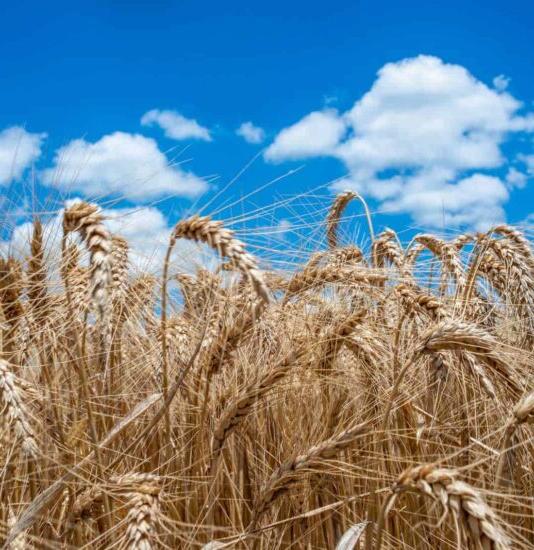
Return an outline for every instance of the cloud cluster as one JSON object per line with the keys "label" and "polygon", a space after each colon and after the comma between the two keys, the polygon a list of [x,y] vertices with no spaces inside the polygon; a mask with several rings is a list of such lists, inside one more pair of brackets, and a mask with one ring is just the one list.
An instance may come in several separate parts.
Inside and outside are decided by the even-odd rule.
{"label": "cloud cluster", "polygon": [[291,126],[282,130],[265,152],[265,159],[276,162],[320,156],[331,156],[343,161],[350,173],[349,179],[336,183],[336,189],[353,188],[382,202],[383,207],[395,212],[409,212],[418,223],[428,225],[459,225],[467,223],[481,228],[505,217],[502,206],[509,196],[506,182],[478,171],[495,169],[505,163],[500,146],[510,132],[534,131],[534,115],[520,116],[521,103],[505,91],[507,82],[503,76],[495,79],[496,90],[475,79],[464,67],[445,63],[436,57],[419,56],[394,63],[387,63],[379,72],[372,88],[345,113],[330,109],[310,113]]}
{"label": "cloud cluster", "polygon": [[248,121],[241,124],[236,130],[236,134],[244,139],[248,143],[254,144],[258,144],[264,141],[265,137],[265,131],[261,127],[255,126],[252,122]]}
{"label": "cloud cluster", "polygon": [[136,202],[148,200],[165,195],[176,195],[188,197],[195,197],[207,190],[206,181],[190,172],[185,171],[179,165],[172,165],[153,139],[137,134],[116,132],[105,136],[95,142],[89,142],[83,139],[76,139],[56,151],[53,167],[45,170],[42,175],[45,184],[64,190],[80,192],[89,197],[97,197],[116,194]]}
{"label": "cloud cluster", "polygon": [[0,131],[0,185],[5,185],[20,179],[27,168],[41,156],[41,148],[43,140],[47,137],[45,133],[30,133],[23,128],[18,126],[13,126]]}
{"label": "cloud cluster", "polygon": [[151,126],[156,125],[163,129],[165,136],[171,139],[176,140],[197,139],[207,141],[212,140],[209,130],[199,124],[196,120],[187,118],[175,111],[169,110],[163,110],[153,109],[144,114],[140,121],[143,126]]}

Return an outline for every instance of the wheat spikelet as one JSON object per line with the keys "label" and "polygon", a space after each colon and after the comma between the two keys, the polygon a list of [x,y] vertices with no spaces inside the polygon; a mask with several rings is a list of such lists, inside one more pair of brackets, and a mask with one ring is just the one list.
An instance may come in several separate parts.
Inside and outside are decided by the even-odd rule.
{"label": "wheat spikelet", "polygon": [[347,191],[337,195],[332,204],[329,211],[326,222],[327,226],[327,241],[330,249],[334,249],[338,246],[337,231],[341,215],[351,200],[356,197],[355,192]]}
{"label": "wheat spikelet", "polygon": [[456,243],[448,243],[432,235],[426,234],[417,235],[414,240],[432,252],[442,263],[442,289],[446,284],[448,274],[452,275],[458,287],[462,288],[465,284],[465,277],[463,267],[460,260]]}
{"label": "wheat spikelet", "polygon": [[418,491],[441,504],[443,511],[442,521],[449,514],[453,516],[455,520],[470,537],[474,548],[505,550],[511,548],[510,541],[499,525],[497,517],[493,510],[486,504],[479,491],[470,485],[458,479],[458,472],[454,470],[436,467],[432,465],[424,465],[407,470],[402,474],[394,488],[396,492],[408,489],[413,489]]}
{"label": "wheat spikelet", "polygon": [[468,244],[474,242],[475,238],[473,235],[469,234],[461,234],[454,239],[451,244],[455,247],[455,249],[459,252]]}
{"label": "wheat spikelet", "polygon": [[7,329],[3,337],[3,347],[4,357],[8,359],[13,359],[17,337],[25,313],[21,298],[22,284],[20,264],[13,258],[4,259],[0,257],[0,303],[5,320],[7,323]]}
{"label": "wheat spikelet", "polygon": [[510,271],[510,275],[513,279],[518,290],[522,294],[518,297],[531,306],[533,302],[534,284],[533,271],[532,267],[526,259],[520,254],[518,254],[514,246],[506,239],[488,239],[487,236],[483,236],[479,244],[480,247],[488,246],[507,267]]}
{"label": "wheat spikelet", "polygon": [[489,233],[496,233],[502,235],[511,241],[516,249],[532,267],[534,264],[534,260],[530,244],[521,232],[510,226],[505,224],[502,224],[491,229]]}
{"label": "wheat spikelet", "polygon": [[367,312],[363,309],[353,314],[335,323],[334,322],[332,327],[327,330],[320,344],[319,356],[317,360],[317,370],[321,373],[325,374],[330,370],[334,361],[346,339],[352,334],[357,326],[361,324]]}
{"label": "wheat spikelet", "polygon": [[69,533],[76,529],[78,524],[89,517],[97,515],[97,514],[102,506],[103,488],[97,485],[87,489],[78,495],[72,504],[65,525],[65,531]]}
{"label": "wheat spikelet", "polygon": [[485,250],[478,260],[479,263],[477,268],[479,273],[503,296],[505,297],[508,289],[507,281],[508,277],[508,272],[504,263],[490,250]]}
{"label": "wheat spikelet", "polygon": [[[26,533],[22,533],[17,536],[9,546],[9,550],[25,550],[27,547],[28,549]],[[17,519],[11,507],[9,507],[8,514],[9,514],[8,519],[8,523],[9,529],[16,523]]]}
{"label": "wheat spikelet", "polygon": [[250,412],[256,402],[260,399],[280,381],[286,376],[294,365],[297,359],[299,354],[295,352],[289,355],[268,371],[257,381],[248,386],[227,405],[217,421],[213,433],[211,446],[212,456],[212,461],[211,472],[213,470],[225,441],[238,427],[243,420]]}
{"label": "wheat spikelet", "polygon": [[462,352],[461,356],[463,360],[468,366],[470,370],[473,374],[479,381],[481,386],[490,398],[495,400],[497,398],[496,393],[494,386],[486,372],[483,366],[470,353]]}
{"label": "wheat spikelet", "polygon": [[155,288],[157,280],[154,276],[147,274],[142,274],[131,281],[123,298],[124,303],[121,309],[120,323],[128,319],[130,320],[145,321],[152,332],[156,331],[157,327],[156,321],[153,310],[155,305],[156,297]]}
{"label": "wheat spikelet", "polygon": [[234,237],[234,232],[224,228],[222,222],[213,220],[209,216],[201,217],[197,215],[177,223],[172,233],[171,241],[183,238],[207,244],[218,252],[221,256],[226,257],[235,264],[238,269],[251,281],[254,288],[259,297],[266,302],[270,302],[269,292],[255,258],[246,252],[244,244]]}
{"label": "wheat spikelet", "polygon": [[111,253],[110,257],[111,265],[111,290],[112,299],[116,300],[123,296],[127,290],[128,280],[128,244],[125,238],[115,235],[111,238]]}
{"label": "wheat spikelet", "polygon": [[347,285],[362,283],[369,285],[383,282],[387,279],[387,275],[383,273],[366,269],[341,268],[331,265],[330,266],[307,269],[294,275],[288,284],[285,298],[286,300],[290,297],[300,292],[311,289],[329,283],[341,283]]}
{"label": "wheat spikelet", "polygon": [[391,262],[399,271],[400,275],[405,275],[404,269],[405,265],[403,252],[398,242],[398,238],[395,232],[390,229],[385,229],[375,240],[372,247],[375,266],[379,268],[385,267],[387,261]]}
{"label": "wheat spikelet", "polygon": [[29,416],[25,405],[16,379],[5,360],[0,360],[0,394],[5,406],[5,412],[8,422],[13,424],[16,435],[22,442],[22,449],[24,453],[28,458],[35,459],[38,457],[38,448],[34,432],[29,421]]}
{"label": "wheat spikelet", "polygon": [[498,347],[498,342],[487,332],[472,324],[453,320],[446,320],[439,323],[428,331],[422,338],[416,353],[441,351],[446,350],[462,350],[471,352],[497,371],[514,390],[520,390],[521,384],[510,369],[508,363],[495,351]]}
{"label": "wheat spikelet", "polygon": [[448,317],[448,314],[442,302],[436,297],[434,295],[425,293],[413,286],[400,283],[395,288],[395,292],[400,298],[405,307],[408,314],[415,313],[423,313],[427,315],[432,319],[437,320]]}
{"label": "wheat spikelet", "polygon": [[530,392],[522,398],[516,406],[513,411],[513,417],[512,422],[515,427],[521,424],[526,423],[530,424],[534,422],[534,392]]}
{"label": "wheat spikelet", "polygon": [[111,262],[110,258],[111,248],[111,242],[109,234],[102,223],[103,218],[96,205],[83,202],[78,202],[65,211],[63,218],[63,226],[64,234],[71,232],[77,232],[85,243],[90,253],[91,279],[91,298],[101,319],[105,318],[107,313],[108,287],[111,281]]}
{"label": "wheat spikelet", "polygon": [[414,241],[427,249],[434,255],[439,258],[441,258],[444,245],[447,243],[441,239],[440,239],[434,235],[428,234],[420,234],[415,237]]}
{"label": "wheat spikelet", "polygon": [[35,219],[33,223],[33,231],[30,248],[31,248],[31,254],[28,263],[28,292],[27,290],[28,299],[34,318],[37,321],[46,319],[48,312],[48,304],[45,261],[43,243],[43,232],[42,225],[39,219]]}
{"label": "wheat spikelet", "polygon": [[[518,427],[523,424],[530,424],[534,423],[534,391],[525,395],[515,406],[510,417],[505,426],[505,432],[501,455],[497,464],[496,479],[497,486],[507,480],[512,479],[515,467],[515,450],[509,448],[514,441]],[[505,466],[507,468],[506,477],[503,473]]]}
{"label": "wheat spikelet", "polygon": [[442,256],[443,266],[445,270],[452,274],[457,286],[457,288],[461,290],[465,285],[466,279],[463,267],[459,256],[457,247],[455,244],[445,243],[442,249]]}
{"label": "wheat spikelet", "polygon": [[345,266],[346,264],[350,264],[364,262],[364,258],[362,250],[358,247],[354,245],[350,245],[342,248],[338,248],[333,251],[329,257],[330,263],[341,266]]}
{"label": "wheat spikelet", "polygon": [[298,481],[300,473],[306,470],[324,467],[324,463],[336,456],[339,452],[348,447],[360,436],[370,430],[370,422],[365,422],[352,427],[329,439],[309,448],[304,454],[298,455],[284,463],[275,470],[261,491],[255,504],[253,526],[266,511],[280,496],[290,489],[290,487]]}
{"label": "wheat spikelet", "polygon": [[151,474],[131,474],[119,477],[115,477],[110,480],[128,499],[127,506],[128,510],[126,518],[126,531],[121,547],[131,550],[150,550],[158,546],[156,528],[160,520],[160,504],[161,482],[159,476]]}

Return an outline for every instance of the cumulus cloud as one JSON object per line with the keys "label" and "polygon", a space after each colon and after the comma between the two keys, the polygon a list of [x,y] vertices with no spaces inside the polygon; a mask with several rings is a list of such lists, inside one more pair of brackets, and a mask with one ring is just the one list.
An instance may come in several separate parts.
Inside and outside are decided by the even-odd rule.
{"label": "cumulus cloud", "polygon": [[265,138],[265,132],[261,127],[255,126],[252,122],[248,121],[243,123],[236,129],[236,134],[241,137],[247,142],[253,144],[258,144],[262,142]]}
{"label": "cumulus cloud", "polygon": [[[436,216],[436,203],[452,225],[467,223],[484,225],[504,218],[502,205],[508,198],[506,183],[479,171],[500,168],[505,162],[500,146],[509,133],[534,130],[533,114],[521,116],[522,104],[505,91],[504,77],[495,81],[496,90],[479,81],[462,66],[445,63],[437,57],[419,56],[383,66],[369,91],[344,114],[329,110],[311,113],[279,133],[265,154],[267,160],[280,160],[321,156],[330,156],[341,160],[350,171],[350,179],[336,184],[335,188],[350,187],[383,202],[389,208],[411,214],[416,221],[431,225],[441,225],[443,215]],[[455,193],[467,200],[467,194],[484,198],[482,209],[469,199],[474,215],[470,218],[457,203]]]}
{"label": "cumulus cloud", "polygon": [[175,140],[198,139],[208,141],[212,140],[209,130],[201,125],[194,119],[188,119],[176,111],[168,110],[163,110],[153,109],[144,114],[140,121],[143,126],[151,126],[156,125],[163,129],[166,137]]}
{"label": "cumulus cloud", "polygon": [[5,129],[0,132],[0,185],[5,185],[11,182],[20,179],[26,169],[40,157],[42,142],[46,137],[46,133],[29,133],[23,128],[18,126],[14,126]]}
{"label": "cumulus cloud", "polygon": [[267,149],[264,156],[268,160],[277,162],[289,159],[293,160],[306,158],[314,156],[335,154],[335,150],[346,130],[346,123],[336,110],[332,109],[310,113],[295,124],[282,130],[276,137],[274,141]]}
{"label": "cumulus cloud", "polygon": [[105,136],[93,143],[82,139],[76,139],[56,151],[53,167],[44,171],[42,175],[45,184],[64,190],[80,192],[87,196],[118,195],[137,202],[167,195],[176,195],[188,197],[196,197],[208,189],[206,181],[176,165],[172,165],[153,139],[137,134],[117,132]]}

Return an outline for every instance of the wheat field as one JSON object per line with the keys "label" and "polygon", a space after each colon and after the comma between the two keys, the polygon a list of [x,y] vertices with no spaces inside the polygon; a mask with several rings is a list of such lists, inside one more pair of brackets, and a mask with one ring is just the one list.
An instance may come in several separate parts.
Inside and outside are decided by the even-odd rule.
{"label": "wheat field", "polygon": [[[341,244],[340,227],[347,204],[360,198],[350,191],[336,196],[322,225],[327,244],[290,270],[263,268],[261,258],[220,221],[198,215],[183,219],[174,227],[163,264],[157,275],[130,270],[128,241],[107,231],[100,208],[81,201],[65,210],[54,262],[45,251],[42,222],[35,218],[26,258],[3,257],[0,262],[1,343],[0,378],[1,423],[0,538],[5,548],[118,548],[383,549],[505,549],[534,547],[534,378],[534,256],[528,239],[515,228],[503,224],[483,233],[458,235],[452,241],[421,233],[404,247],[392,229],[370,237],[371,245]],[[218,268],[189,274],[177,270],[172,258],[177,241],[201,242],[218,256]]]}

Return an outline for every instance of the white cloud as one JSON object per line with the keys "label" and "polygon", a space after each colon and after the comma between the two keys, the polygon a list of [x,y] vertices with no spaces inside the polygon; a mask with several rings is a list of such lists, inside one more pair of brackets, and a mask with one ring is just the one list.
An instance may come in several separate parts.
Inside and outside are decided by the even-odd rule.
{"label": "white cloud", "polygon": [[524,188],[526,184],[528,179],[526,175],[515,168],[511,167],[507,171],[505,179],[506,182],[510,188]]}
{"label": "white cloud", "polygon": [[507,188],[499,178],[480,174],[475,174],[452,184],[445,181],[436,182],[434,186],[429,186],[424,177],[420,177],[408,179],[403,188],[403,193],[391,200],[385,201],[382,207],[386,210],[394,212],[410,212],[417,223],[427,226],[440,226],[444,227],[466,225],[472,225],[476,229],[482,231],[493,225],[501,222],[505,219],[505,215],[502,204],[508,200],[509,194]]}
{"label": "white cloud", "polygon": [[0,185],[5,185],[13,181],[20,179],[25,170],[41,156],[41,146],[43,141],[47,135],[43,133],[29,133],[23,128],[18,126],[14,126],[0,131]]}
{"label": "white cloud", "polygon": [[[502,204],[509,198],[506,186],[496,178],[481,174],[479,170],[492,170],[506,163],[500,147],[509,133],[534,130],[533,114],[519,115],[522,104],[505,91],[503,79],[497,80],[500,91],[492,89],[472,76],[464,67],[445,63],[436,57],[420,56],[382,66],[371,89],[344,114],[333,111],[314,112],[279,133],[266,153],[267,160],[277,160],[323,156],[335,157],[342,161],[351,173],[348,183],[362,193],[384,202],[388,208],[409,213],[419,222],[440,225],[443,215],[436,217],[436,203],[440,203],[439,212],[444,212],[451,225],[465,224],[484,225],[490,219],[503,218]],[[473,215],[469,218],[455,200],[455,191],[465,199],[468,192],[477,197],[484,195],[484,210],[472,202]],[[346,186],[348,182],[338,182],[334,187]]]}
{"label": "white cloud", "polygon": [[500,91],[501,92],[507,89],[510,81],[510,78],[506,77],[506,76],[502,74],[495,77],[492,82],[496,90]]}
{"label": "white cloud", "polygon": [[166,137],[175,140],[198,139],[208,141],[212,140],[209,130],[199,124],[196,120],[187,118],[175,111],[169,110],[163,110],[153,109],[144,114],[140,121],[143,126],[150,126],[157,125],[163,130]]}
{"label": "white cloud", "polygon": [[273,228],[272,235],[276,238],[283,241],[286,240],[289,234],[293,229],[293,224],[290,220],[286,219],[281,219],[275,228]]}
{"label": "white cloud", "polygon": [[255,126],[252,122],[248,121],[243,123],[242,123],[236,131],[236,134],[241,137],[247,142],[253,144],[258,144],[262,142],[265,138],[265,132],[261,127]]}
{"label": "white cloud", "polygon": [[346,131],[346,123],[333,108],[320,111],[312,112],[295,124],[282,130],[265,152],[265,159],[272,161],[293,160],[322,155],[333,155],[336,147]]}
{"label": "white cloud", "polygon": [[498,94],[477,80],[462,66],[446,64],[434,57],[422,56],[416,58],[388,64],[379,71],[377,79],[368,93],[345,115],[355,134],[339,146],[337,154],[350,165],[367,167],[374,170],[389,168],[441,166],[456,169],[489,168],[500,165],[502,161],[499,145],[507,131],[511,129],[515,113],[521,104],[508,94]]}
{"label": "white cloud", "polygon": [[166,157],[159,149],[154,140],[138,134],[116,132],[105,136],[93,143],[78,138],[56,151],[54,166],[43,172],[43,183],[68,191],[81,192],[86,196],[95,197],[106,195],[118,195],[137,202],[166,195],[178,195],[188,197],[195,197],[207,190],[207,184],[205,180],[170,163]]}

